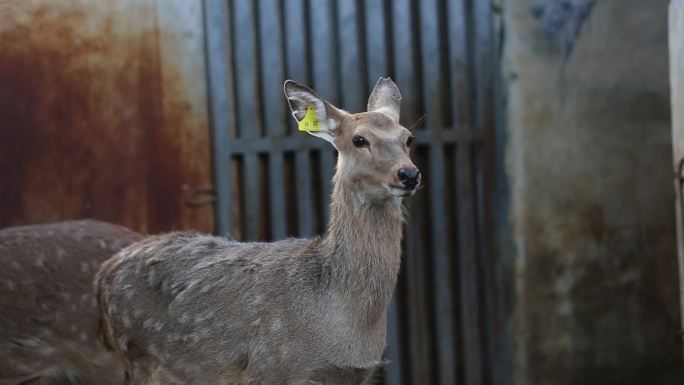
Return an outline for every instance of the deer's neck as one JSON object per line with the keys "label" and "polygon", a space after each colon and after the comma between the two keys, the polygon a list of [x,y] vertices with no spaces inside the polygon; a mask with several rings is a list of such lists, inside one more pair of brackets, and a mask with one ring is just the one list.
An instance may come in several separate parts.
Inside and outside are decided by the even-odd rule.
{"label": "deer's neck", "polygon": [[368,204],[361,201],[355,192],[340,183],[336,183],[332,196],[330,225],[326,236],[323,241],[327,278],[329,285],[352,310],[358,322],[368,324],[383,320],[395,286],[401,259],[401,244],[403,220],[400,200],[394,199],[380,203]]}

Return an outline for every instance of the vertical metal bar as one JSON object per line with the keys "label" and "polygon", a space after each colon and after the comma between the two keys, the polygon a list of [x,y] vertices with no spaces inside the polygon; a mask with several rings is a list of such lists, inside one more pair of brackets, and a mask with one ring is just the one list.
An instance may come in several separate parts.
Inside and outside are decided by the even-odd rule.
{"label": "vertical metal bar", "polygon": [[231,127],[235,128],[234,113],[234,100],[232,78],[232,68],[229,54],[231,49],[230,44],[230,33],[228,11],[224,0],[205,0],[204,5],[204,12],[209,93],[209,100],[211,120],[214,179],[214,183],[216,194],[216,213],[217,233],[222,234],[232,233],[233,229],[231,201],[232,194],[231,175],[231,162],[228,144],[230,137]]}
{"label": "vertical metal bar", "polygon": [[243,231],[244,241],[259,241],[263,240],[260,233],[260,192],[261,187],[259,182],[260,176],[258,157],[256,153],[249,153],[244,156],[244,167],[243,182],[244,186],[243,203],[244,207],[243,212],[245,227]]}
{"label": "vertical metal bar", "polygon": [[301,83],[308,83],[308,55],[306,30],[305,26],[307,22],[305,15],[304,0],[291,0],[284,3],[286,40],[286,69],[287,67],[286,77]]}
{"label": "vertical metal bar", "polygon": [[402,115],[406,118],[402,119],[409,125],[418,118],[420,106],[416,76],[414,42],[411,5],[409,0],[394,0],[392,3],[392,17],[394,56],[395,80],[401,91],[402,95]]}
{"label": "vertical metal bar", "polygon": [[430,147],[430,184],[429,188],[430,196],[430,205],[432,221],[431,237],[433,256],[433,289],[435,293],[435,320],[437,339],[437,361],[439,384],[447,385],[456,384],[454,327],[453,290],[451,279],[452,266],[448,249],[446,236],[447,232],[445,196],[445,160],[443,147],[439,142]]}
{"label": "vertical metal bar", "polygon": [[493,64],[491,60],[493,52],[492,49],[492,42],[491,2],[483,0],[473,0],[473,9],[471,17],[475,26],[472,30],[473,36],[471,36],[473,47],[474,67],[476,86],[476,101],[475,120],[474,124],[479,127],[483,125],[486,119],[493,119],[493,109],[492,96],[493,92],[492,83]]}
{"label": "vertical metal bar", "polygon": [[398,299],[396,293],[391,301],[388,313],[388,345],[386,355],[389,362],[385,367],[385,385],[399,385],[403,384],[401,374],[402,362],[401,360],[402,356],[400,340],[401,340],[400,333]]}
{"label": "vertical metal bar", "polygon": [[[237,100],[238,110],[238,121],[241,137],[247,139],[259,137],[258,131],[260,120],[260,112],[257,105],[259,97],[257,76],[258,72],[255,19],[253,2],[249,0],[234,0],[234,7],[233,23],[236,31],[240,31],[239,37],[234,35],[235,59],[235,65],[236,73],[241,75],[236,77],[237,91],[240,96]],[[257,240],[259,236],[260,206],[259,164],[257,153],[249,153],[244,156],[243,197],[243,211],[245,228],[243,232],[245,240]]]}
{"label": "vertical metal bar", "polygon": [[494,330],[493,321],[494,316],[492,287],[495,275],[492,268],[494,261],[491,257],[488,246],[490,241],[487,237],[494,223],[492,209],[495,172],[494,164],[496,155],[494,151],[496,130],[495,121],[494,81],[495,73],[492,14],[491,1],[475,0],[473,9],[475,25],[473,38],[475,38],[474,53],[476,63],[477,105],[474,125],[485,133],[485,142],[472,147],[475,154],[474,162],[477,167],[475,174],[476,179],[477,209],[476,213],[479,257],[475,266],[478,279],[477,284],[478,293],[481,301],[479,310],[481,354],[480,358],[481,382],[491,382],[493,370],[490,369],[491,355],[494,350],[493,341]]}
{"label": "vertical metal bar", "polygon": [[284,185],[284,155],[282,151],[272,151],[269,153],[270,189],[268,193],[270,202],[271,214],[270,223],[272,235],[275,240],[284,239],[287,235],[286,222],[285,217],[286,207]]}
{"label": "vertical metal bar", "polygon": [[[433,289],[435,294],[435,322],[437,338],[436,343],[438,381],[439,385],[450,385],[456,383],[454,340],[454,316],[451,280],[451,262],[445,235],[447,231],[445,197],[445,160],[443,144],[437,141],[430,142],[429,183],[431,223],[432,262]],[[420,4],[420,22],[422,86],[428,125],[428,129],[434,132],[442,131],[444,124],[444,114],[441,101],[445,96],[441,85],[446,83],[442,77],[438,8],[437,0],[422,0]]]}
{"label": "vertical metal bar", "polygon": [[471,160],[471,144],[462,144],[456,148],[456,174],[458,214],[458,252],[461,316],[463,351],[468,353],[462,357],[464,370],[465,385],[482,385],[482,375],[481,371],[482,357],[480,340],[481,332],[479,313],[479,295],[477,287],[477,265],[476,225],[475,210],[476,202]]}
{"label": "vertical metal bar", "polygon": [[421,49],[422,87],[422,92],[425,104],[425,112],[427,115],[427,124],[429,129],[433,130],[442,128],[444,120],[443,117],[443,112],[440,101],[444,97],[441,86],[444,82],[441,75],[441,67],[440,62],[441,51],[439,45],[440,41],[437,8],[436,0],[422,0],[420,3],[420,27]]}
{"label": "vertical metal bar", "polygon": [[454,126],[467,124],[469,120],[469,108],[470,98],[468,98],[470,86],[467,75],[467,38],[468,38],[465,18],[467,17],[465,5],[465,0],[455,0],[451,1],[447,1],[448,47],[449,56],[450,82],[452,109]]}
{"label": "vertical metal bar", "polygon": [[309,37],[309,43],[312,48],[311,53],[312,85],[319,95],[334,104],[339,103],[338,98],[339,93],[338,80],[338,59],[335,36],[334,25],[334,5],[332,0],[314,0],[309,9],[309,17],[312,33]]}
{"label": "vertical metal bar", "polygon": [[365,111],[365,100],[363,100],[364,95],[365,83],[362,72],[362,65],[363,55],[361,50],[360,37],[361,31],[358,18],[359,12],[356,1],[350,1],[338,1],[338,14],[340,65],[342,92],[342,107],[352,112],[356,112]]}
{"label": "vertical metal bar", "polygon": [[[506,91],[501,78],[500,66],[502,53],[501,49],[505,39],[503,35],[495,32],[494,26],[491,37],[493,43],[492,66],[493,82],[492,113],[494,117],[493,131],[489,142],[485,143],[491,153],[492,173],[492,196],[487,206],[492,218],[492,227],[488,228],[487,242],[490,244],[489,261],[485,263],[486,269],[485,294],[488,311],[485,318],[490,320],[486,330],[488,337],[484,373],[485,384],[509,385],[513,382],[512,333],[508,319],[508,304],[503,299],[511,286],[507,267],[514,265],[511,261],[514,251],[500,246],[508,244],[512,236],[509,224],[510,206],[510,190],[507,172],[505,154],[507,132],[505,113],[502,102]],[[501,19],[502,15],[492,16],[493,19]],[[499,20],[496,29],[503,28]]]}
{"label": "vertical metal bar", "polygon": [[[283,45],[281,17],[279,4],[279,0],[263,0],[258,2],[259,10],[259,17],[261,65],[261,71],[263,103],[263,119],[268,137],[272,140],[278,140],[284,136],[287,128],[285,119],[287,118],[286,105],[281,89],[284,79]],[[286,215],[284,183],[283,155],[281,151],[271,150],[269,154],[269,170],[270,182],[267,193],[270,204],[270,214],[269,222],[273,239],[281,239],[286,237]]]}
{"label": "vertical metal bar", "polygon": [[384,77],[388,76],[388,54],[386,36],[386,18],[383,0],[365,0],[366,30],[366,55],[368,59],[367,78],[368,89],[372,90],[379,77]]}
{"label": "vertical metal bar", "polygon": [[234,0],[233,30],[240,32],[239,36],[234,35],[234,51],[235,71],[240,76],[236,76],[237,90],[238,121],[241,137],[249,139],[257,137],[260,120],[260,112],[257,104],[259,100],[258,87],[257,52],[255,18],[253,4],[250,0]]}

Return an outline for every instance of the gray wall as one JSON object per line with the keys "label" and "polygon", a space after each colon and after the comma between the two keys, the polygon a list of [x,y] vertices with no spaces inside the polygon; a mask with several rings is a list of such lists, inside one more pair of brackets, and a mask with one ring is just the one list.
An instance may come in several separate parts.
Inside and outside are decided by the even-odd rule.
{"label": "gray wall", "polygon": [[557,1],[508,0],[504,5],[503,95],[506,99],[505,122],[506,141],[505,162],[510,194],[508,217],[513,250],[505,251],[515,255],[510,270],[515,293],[511,300],[512,366],[515,384],[650,384],[681,383],[678,295],[668,73],[667,0],[597,0],[593,9],[587,0],[572,0],[560,18],[549,20]]}
{"label": "gray wall", "polygon": [[[684,0],[673,0],[670,5],[669,20],[670,70],[673,146],[673,168],[679,176],[675,183],[679,192],[677,199],[677,210],[678,234],[684,234],[684,219],[682,215],[684,207],[682,207],[684,191]],[[680,236],[678,246],[680,289],[680,309],[684,313],[684,240]],[[684,330],[684,320],[682,320],[682,330]]]}

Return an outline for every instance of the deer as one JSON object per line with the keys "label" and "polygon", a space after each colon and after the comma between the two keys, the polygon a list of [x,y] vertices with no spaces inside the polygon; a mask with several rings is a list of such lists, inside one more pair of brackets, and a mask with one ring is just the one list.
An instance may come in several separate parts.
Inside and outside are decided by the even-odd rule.
{"label": "deer", "polygon": [[364,384],[371,381],[375,370],[382,365],[386,341],[387,313],[401,263],[401,241],[404,222],[403,199],[413,195],[420,183],[421,174],[409,157],[412,133],[399,123],[401,94],[391,78],[379,78],[369,98],[366,112],[349,113],[324,100],[314,90],[290,80],[284,83],[285,96],[296,122],[314,122],[315,129],[307,132],[332,144],[338,153],[330,204],[330,219],[324,236],[311,239],[288,239],[272,242],[239,242],[225,237],[179,232],[148,237],[124,249],[103,264],[94,283],[104,327],[104,338],[110,347],[121,355],[126,364],[127,384],[260,384]]}
{"label": "deer", "polygon": [[0,385],[64,385],[68,384],[91,385],[112,385],[124,383],[123,361],[102,344],[99,337],[99,313],[91,283],[101,263],[129,244],[142,239],[140,235],[123,227],[93,220],[83,220],[46,224],[11,227],[0,230],[0,337]]}

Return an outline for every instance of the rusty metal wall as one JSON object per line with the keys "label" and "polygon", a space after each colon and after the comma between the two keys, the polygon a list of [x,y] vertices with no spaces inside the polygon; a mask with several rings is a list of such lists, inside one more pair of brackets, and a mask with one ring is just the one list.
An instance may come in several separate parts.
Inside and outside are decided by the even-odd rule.
{"label": "rusty metal wall", "polygon": [[282,93],[282,81],[289,78],[311,86],[330,102],[355,113],[364,109],[369,92],[380,76],[392,76],[403,93],[402,118],[407,127],[427,113],[427,123],[416,129],[415,163],[424,171],[425,189],[408,201],[409,217],[406,231],[404,266],[390,314],[388,365],[383,375],[386,384],[461,384],[476,385],[493,383],[491,360],[492,300],[492,263],[486,249],[485,228],[490,228],[491,154],[493,147],[493,62],[490,3],[483,0],[288,0],[207,0],[205,10],[213,126],[219,231],[241,240],[269,240],[292,236],[308,237],[325,231],[331,178],[334,171],[335,153],[328,143],[296,131]]}
{"label": "rusty metal wall", "polygon": [[140,0],[24,0],[0,2],[0,205],[0,227],[75,218],[91,217],[122,224],[143,232],[188,228],[212,232],[214,219],[211,205],[192,210],[185,205],[187,190],[212,184],[212,176],[206,91],[202,10],[200,2]]}

